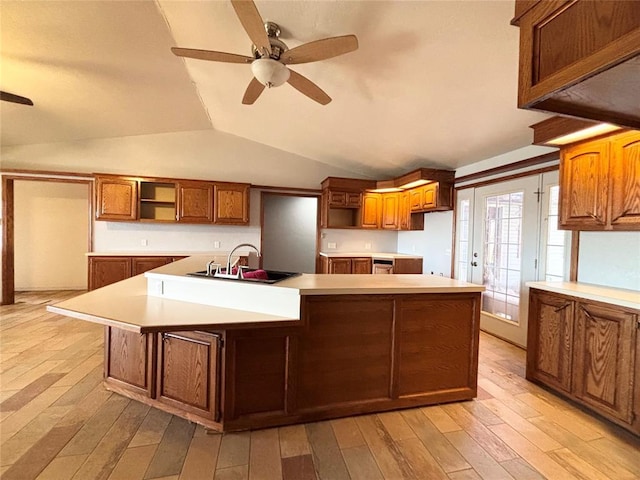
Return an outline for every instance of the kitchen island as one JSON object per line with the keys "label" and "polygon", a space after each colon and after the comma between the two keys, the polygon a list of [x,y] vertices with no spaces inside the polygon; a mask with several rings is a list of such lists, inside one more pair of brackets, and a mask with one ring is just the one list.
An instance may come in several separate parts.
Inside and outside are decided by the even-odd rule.
{"label": "kitchen island", "polygon": [[313,421],[350,415],[470,399],[476,396],[480,300],[482,286],[429,275],[302,275],[271,285],[229,280],[187,277],[186,273],[203,270],[209,258],[194,256],[94,291],[47,308],[51,311],[105,325],[105,384],[108,389],[201,424],[216,431],[229,431]]}

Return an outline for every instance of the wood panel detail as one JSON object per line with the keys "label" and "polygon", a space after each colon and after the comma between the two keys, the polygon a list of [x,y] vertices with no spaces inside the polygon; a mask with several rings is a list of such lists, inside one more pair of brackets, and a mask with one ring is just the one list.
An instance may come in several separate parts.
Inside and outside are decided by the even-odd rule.
{"label": "wood panel detail", "polygon": [[138,185],[138,181],[121,177],[95,176],[96,200],[96,210],[95,215],[97,220],[128,221],[137,220]]}
{"label": "wood panel detail", "polygon": [[105,368],[105,378],[118,380],[137,390],[141,390],[147,396],[153,396],[152,374],[151,361],[152,363],[151,345],[152,339],[149,335],[105,326],[105,351],[106,355]]}
{"label": "wood panel detail", "polygon": [[177,199],[178,203],[177,210],[177,220],[181,222],[198,223],[209,223],[213,222],[213,184],[202,182],[179,182],[177,185]]}
{"label": "wood panel detail", "polygon": [[90,291],[125,279],[131,277],[132,273],[131,258],[127,257],[116,256],[112,257],[100,256],[102,257],[89,257],[88,282],[88,287]]}
{"label": "wood panel detail", "polygon": [[477,372],[477,364],[473,359],[477,357],[478,341],[478,329],[476,324],[468,319],[476,318],[477,309],[476,298],[446,295],[429,295],[428,298],[410,297],[398,300],[398,330],[397,393],[399,397],[433,393],[442,391],[469,388],[471,384],[474,389]]}
{"label": "wood panel detail", "polygon": [[338,303],[335,296],[319,296],[311,298],[307,297],[305,319],[307,326],[300,340],[297,379],[296,406],[302,410],[359,402],[364,405],[367,401],[390,398],[390,390],[393,326],[393,298],[380,296],[341,296]]}
{"label": "wood panel detail", "polygon": [[148,271],[162,266],[172,262],[174,258],[170,257],[131,257],[132,265],[132,274],[133,276],[141,274]]}
{"label": "wood panel detail", "polygon": [[249,223],[249,185],[244,184],[216,183],[214,187],[214,222],[217,224],[238,224],[243,225]]}
{"label": "wood panel detail", "polygon": [[199,332],[169,332],[158,335],[158,400],[176,405],[185,410],[215,420],[218,416],[218,401],[219,335]]}

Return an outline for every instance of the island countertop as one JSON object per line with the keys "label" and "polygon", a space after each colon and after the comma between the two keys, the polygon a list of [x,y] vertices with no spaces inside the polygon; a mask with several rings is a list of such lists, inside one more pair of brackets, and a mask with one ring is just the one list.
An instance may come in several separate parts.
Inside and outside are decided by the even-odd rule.
{"label": "island countertop", "polygon": [[284,326],[296,324],[300,322],[300,297],[307,295],[402,294],[439,293],[467,293],[484,291],[482,286],[431,275],[341,275],[303,274],[272,285],[237,281],[189,277],[187,273],[205,269],[210,255],[196,255],[158,268],[146,273],[87,293],[46,308],[50,311],[80,319],[140,332],[226,328]]}

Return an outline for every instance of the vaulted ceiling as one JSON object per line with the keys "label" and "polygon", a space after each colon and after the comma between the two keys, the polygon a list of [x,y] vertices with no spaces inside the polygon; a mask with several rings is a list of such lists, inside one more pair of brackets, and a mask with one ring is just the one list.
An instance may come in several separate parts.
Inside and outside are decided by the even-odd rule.
{"label": "vaulted ceiling", "polygon": [[337,35],[356,34],[360,47],[357,51],[328,60],[291,67],[320,86],[333,100],[328,106],[321,106],[287,85],[265,91],[252,107],[240,103],[252,75],[249,66],[178,58],[169,51],[172,46],[215,50],[251,56],[251,43],[228,1],[1,1],[0,89],[33,99],[35,107],[0,103],[1,145],[10,146],[198,130],[215,129],[331,165],[354,169],[370,174],[396,175],[420,166],[456,168],[531,144],[529,125],[548,117],[544,114],[517,110],[518,28],[508,25],[514,9],[513,1],[255,1],[263,18],[280,24],[282,40],[291,48],[306,42]]}

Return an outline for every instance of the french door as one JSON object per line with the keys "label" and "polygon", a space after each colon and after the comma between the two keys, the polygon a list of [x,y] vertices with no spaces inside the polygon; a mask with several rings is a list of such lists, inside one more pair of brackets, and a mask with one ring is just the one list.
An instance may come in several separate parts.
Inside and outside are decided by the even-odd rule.
{"label": "french door", "polygon": [[[561,280],[565,275],[565,233],[557,230],[557,218],[552,215],[554,206],[557,216],[557,173],[529,176],[476,188],[459,190],[457,200],[456,256],[455,273],[456,278],[484,285],[486,289],[482,296],[481,329],[522,346],[526,346],[528,302],[528,289],[524,284],[529,281],[550,279],[547,274]],[[551,193],[555,187],[555,204]]]}

